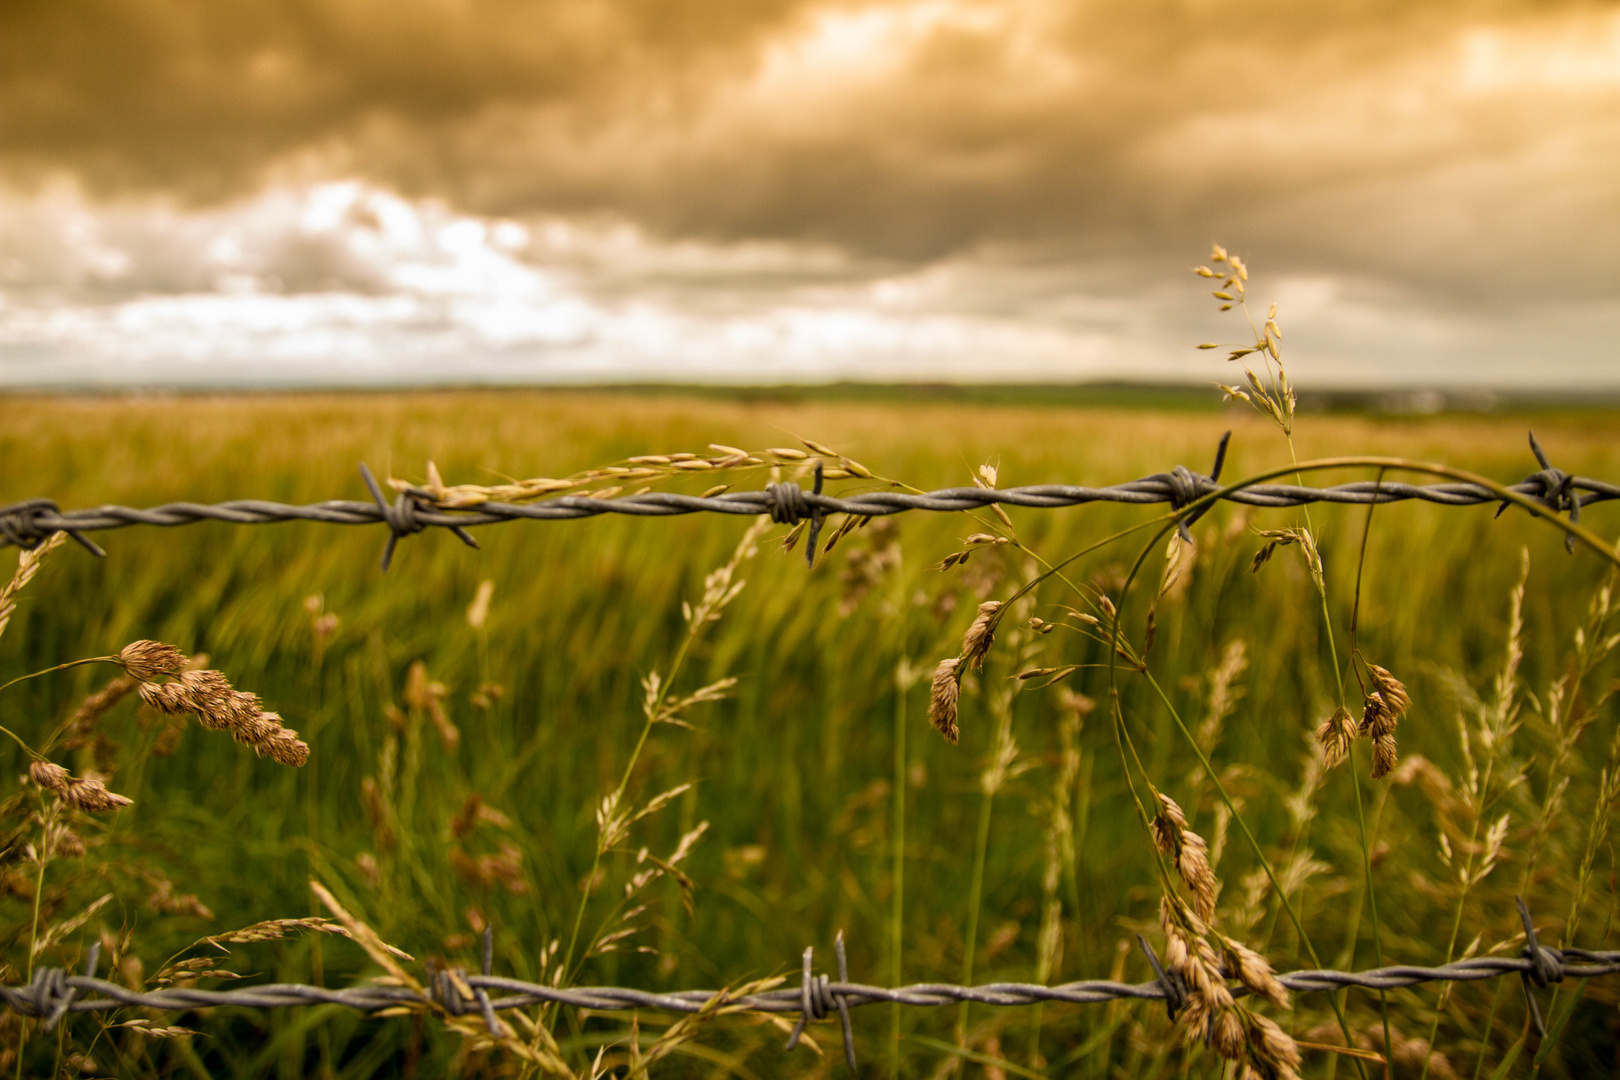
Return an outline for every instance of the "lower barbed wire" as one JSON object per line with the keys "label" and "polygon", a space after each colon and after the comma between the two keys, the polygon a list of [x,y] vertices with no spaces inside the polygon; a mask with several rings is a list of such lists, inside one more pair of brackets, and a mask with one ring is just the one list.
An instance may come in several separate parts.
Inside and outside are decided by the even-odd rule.
{"label": "lower barbed wire", "polygon": [[[333,989],[304,984],[280,983],[226,990],[171,987],[139,992],[89,975],[65,975],[60,987],[74,995],[66,1011],[75,1013],[134,1007],[180,1012],[222,1006],[274,1008],[333,1003],[364,1011],[402,1006],[434,1007],[435,998],[405,987],[367,986]],[[923,983],[891,988],[842,981],[826,983],[826,993],[852,1007],[881,1004],[934,1008],[963,1002],[1008,1007],[1050,1003],[1089,1004],[1118,1000],[1164,1000],[1166,991],[1158,981],[1133,984],[1107,980],[1087,980],[1049,986],[1024,983],[993,983],[970,987],[945,983]],[[549,1003],[602,1012],[650,1009],[689,1014],[703,1011],[725,990],[688,990],[661,993],[621,987],[558,988],[499,976],[467,974],[463,980],[470,989],[501,993],[489,1001],[495,1011]],[[1304,993],[1349,989],[1386,990],[1439,981],[1468,982],[1532,972],[1535,964],[1527,957],[1479,957],[1435,967],[1400,965],[1355,972],[1307,969],[1277,976],[1289,990]],[[1620,974],[1620,951],[1547,950],[1561,961],[1564,978],[1592,978]],[[16,1011],[42,1016],[52,1004],[51,979],[37,974],[33,983],[0,987],[0,999]],[[799,1013],[802,1006],[801,987],[788,986],[725,999],[727,1004],[767,1013]],[[1234,996],[1246,996],[1248,987],[1232,985]]]}

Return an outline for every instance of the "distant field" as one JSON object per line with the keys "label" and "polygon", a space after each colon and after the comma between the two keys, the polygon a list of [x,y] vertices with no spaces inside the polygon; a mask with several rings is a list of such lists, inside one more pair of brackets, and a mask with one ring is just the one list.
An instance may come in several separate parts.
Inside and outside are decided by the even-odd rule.
{"label": "distant field", "polygon": [[[192,724],[168,757],[156,754],[162,729],[126,700],[67,766],[101,770],[136,805],[108,821],[85,859],[52,861],[44,895],[46,921],[70,916],[105,891],[116,897],[44,963],[77,956],[99,927],[131,932],[143,979],[192,939],[268,918],[317,915],[306,882],[316,876],[397,947],[475,967],[474,925],[494,926],[497,973],[535,979],[548,943],[569,938],[597,841],[596,807],[618,783],[642,729],[642,676],[668,669],[685,631],[681,612],[748,527],[743,519],[707,516],[512,524],[478,530],[479,552],[437,532],[404,540],[385,575],[380,528],[203,525],[97,533],[106,561],[68,544],[49,558],[0,641],[0,680],[151,637],[197,652],[284,717],[313,748],[307,767],[285,769]],[[1106,663],[1106,650],[1066,630],[1035,637],[1013,620],[962,698],[959,747],[928,727],[928,672],[957,650],[978,602],[1008,597],[1033,564],[1009,547],[985,549],[944,575],[933,568],[981,523],[915,512],[846,537],[814,573],[771,539],[737,573],[749,584],[690,653],[675,692],[736,675],[732,696],[653,730],[625,789],[634,799],[693,784],[604,859],[583,933],[605,926],[644,845],[661,858],[701,821],[710,825],[682,866],[696,886],[689,917],[671,880],[652,885],[638,934],[584,965],[578,983],[704,988],[794,971],[807,944],[825,961],[844,930],[854,980],[888,985],[894,973],[895,777],[905,777],[902,978],[955,982],[971,949],[974,982],[1036,978],[1055,797],[1071,816],[1075,855],[1058,868],[1061,951],[1046,980],[1152,977],[1133,935],[1160,943],[1157,864],[1130,798],[1107,712],[1107,670],[1082,668],[1061,684],[1100,703],[1080,727],[1075,782],[1053,792],[1064,767],[1061,694],[1007,679],[1023,668]],[[1587,628],[1586,663],[1572,642],[1605,569],[1526,514],[1398,504],[1373,515],[1360,601],[1360,649],[1404,680],[1415,704],[1399,728],[1401,758],[1433,763],[1375,782],[1357,746],[1365,849],[1347,767],[1311,781],[1312,732],[1339,702],[1319,601],[1295,549],[1251,575],[1260,530],[1303,525],[1301,512],[1217,509],[1201,522],[1189,586],[1161,602],[1148,667],[1203,746],[1268,859],[1281,870],[1324,965],[1435,964],[1468,948],[1518,950],[1513,895],[1527,893],[1546,942],[1560,941],[1584,858],[1591,854],[1576,945],[1611,949],[1612,863],[1597,786],[1615,735],[1614,658],[1589,655],[1614,622]],[[966,485],[981,462],[999,466],[999,484],[1112,483],[1184,465],[1205,472],[1221,432],[1235,430],[1225,479],[1288,463],[1281,436],[1245,413],[953,402],[727,400],[721,397],[517,391],[253,397],[0,398],[0,504],[44,495],[66,508],[188,500],[365,498],[357,466],[421,482],[432,459],[450,484],[560,475],[646,453],[795,446],[802,435],[918,488]],[[864,1075],[934,1075],[947,1043],[1045,1075],[1214,1076],[1215,1059],[1173,1044],[1162,1005],[988,1009],[906,1010],[896,1053],[886,1006],[856,1012]],[[168,1041],[103,1036],[95,1058],[118,1074],[438,1075],[462,1050],[438,1024],[319,1009],[185,1018],[209,1037]],[[1302,414],[1296,438],[1302,459],[1358,452],[1444,462],[1511,483],[1534,471],[1527,427],[1566,471],[1620,481],[1620,413],[1572,411],[1418,419]],[[1249,848],[1147,679],[1120,672],[1121,709],[1146,773],[1211,843],[1223,926],[1285,970],[1311,964]],[[842,1071],[835,1026],[812,1029],[826,1055],[783,1051],[776,1027],[728,1019],[657,1068],[654,1075],[829,1075]],[[1439,1023],[1430,1077],[1495,1069],[1524,1031],[1525,999],[1515,984],[1454,987]],[[1616,1062],[1620,978],[1587,986],[1543,1075],[1598,1075]],[[372,971],[351,943],[294,939],[237,948],[234,971],[338,985]],[[1496,748],[1483,814],[1466,797],[1504,653],[1521,549],[1528,549],[1522,665],[1506,687],[1520,727]],[[115,673],[102,665],[36,679],[0,694],[0,725],[38,738]],[[1022,541],[1052,560],[1160,512],[1148,508],[1010,511]],[[1339,657],[1345,657],[1365,510],[1314,509]],[[20,861],[28,827],[15,801],[0,909],[12,974],[25,967],[37,868]],[[991,803],[975,941],[966,940],[997,697],[1020,685],[1007,707],[1018,761]],[[1389,994],[1399,1076],[1418,1076],[1438,997],[1434,987]],[[1082,557],[1066,574],[1113,595],[1151,531]],[[629,1030],[623,1017],[563,1018],[556,1035],[576,1068]],[[1302,1040],[1343,1043],[1325,997],[1269,1013]],[[441,706],[461,738],[448,746],[426,706],[407,707],[408,672],[418,660],[445,691]],[[1231,713],[1209,724],[1211,682],[1236,641],[1245,649]],[[1496,866],[1459,901],[1458,870],[1508,814]],[[1378,997],[1341,997],[1350,1028],[1382,1047]],[[1059,623],[1078,598],[1054,580],[1022,615]],[[1164,559],[1158,543],[1126,611],[1133,640]],[[307,596],[340,620],[317,657]],[[465,615],[482,580],[494,581],[487,626],[475,632]],[[1604,537],[1620,534],[1620,507],[1604,503],[1581,518]],[[516,1074],[500,1051],[460,1061],[467,1074]],[[160,911],[164,879],[213,913]],[[1362,867],[1369,853],[1381,926],[1376,944]],[[1307,1050],[1304,1074],[1327,1076],[1333,1056]],[[28,762],[8,741],[0,754],[15,777]],[[506,820],[465,816],[473,795]],[[644,1014],[640,1033],[649,1042],[669,1019]],[[744,488],[768,482],[763,471],[724,478]],[[484,708],[470,697],[491,682],[503,692]],[[921,676],[898,698],[897,671]]]}

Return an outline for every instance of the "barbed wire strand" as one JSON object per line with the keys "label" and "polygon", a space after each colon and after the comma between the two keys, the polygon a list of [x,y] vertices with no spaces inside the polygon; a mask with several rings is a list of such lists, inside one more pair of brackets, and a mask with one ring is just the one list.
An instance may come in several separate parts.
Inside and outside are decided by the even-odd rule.
{"label": "barbed wire strand", "polygon": [[[493,933],[485,929],[482,974],[469,974],[462,968],[432,968],[426,993],[400,986],[375,985],[333,989],[299,983],[278,983],[221,991],[178,986],[139,992],[95,976],[101,945],[90,945],[83,975],[41,966],[27,985],[0,985],[0,1000],[21,1015],[44,1018],[47,1031],[66,1015],[134,1007],[177,1012],[226,1006],[263,1009],[329,1004],[366,1011],[412,1007],[461,1016],[477,1010],[493,1037],[503,1037],[498,1011],[550,1003],[599,1012],[651,1009],[682,1014],[700,1013],[722,1001],[727,1007],[773,1014],[799,1014],[786,1048],[795,1048],[807,1023],[838,1014],[847,1065],[855,1071],[854,1041],[849,1009],[884,1003],[915,1007],[935,1007],[967,1002],[1004,1008],[1045,1003],[1091,1004],[1119,1000],[1165,1001],[1171,1019],[1187,1003],[1187,990],[1178,973],[1165,971],[1145,939],[1138,938],[1158,978],[1142,984],[1089,979],[1052,986],[1007,982],[968,986],[935,982],[888,988],[850,982],[842,932],[835,941],[839,979],[814,972],[813,948],[804,950],[800,985],[735,995],[719,990],[648,991],[621,987],[561,987],[492,975]],[[1362,971],[1302,970],[1276,976],[1281,985],[1296,993],[1332,992],[1350,988],[1385,991],[1434,982],[1471,982],[1518,974],[1523,984],[1533,1025],[1543,1038],[1547,1032],[1533,989],[1565,981],[1620,974],[1620,952],[1541,946],[1524,900],[1516,898],[1526,940],[1519,956],[1475,957],[1437,966],[1394,965]],[[1255,993],[1246,985],[1228,987],[1236,999]]]}
{"label": "barbed wire strand", "polygon": [[[486,502],[467,509],[439,507],[428,490],[409,486],[389,501],[366,464],[359,467],[373,501],[334,500],[298,505],[251,499],[208,504],[175,502],[142,509],[112,505],[63,512],[53,500],[38,498],[0,507],[0,546],[32,547],[61,530],[98,556],[106,554],[83,533],[141,525],[171,527],[211,521],[250,526],[298,520],[341,525],[387,524],[390,532],[382,564],[386,570],[399,540],[431,528],[446,528],[471,547],[479,547],[468,528],[522,520],[571,520],[610,514],[663,518],[703,512],[750,516],[766,514],[779,523],[812,522],[807,556],[815,551],[814,533],[827,513],[877,517],[915,510],[946,512],[982,509],[995,504],[1048,510],[1097,502],[1140,504],[1168,503],[1177,511],[1222,490],[1218,482],[1229,434],[1222,438],[1210,476],[1181,467],[1128,482],[1102,487],[1049,484],[1000,489],[957,486],[919,494],[886,490],[834,496],[823,492],[820,462],[811,492],[792,482],[774,483],[760,490],[725,492],[706,497],[670,492],[647,492],[607,498],[562,495],[531,503]],[[1226,502],[1276,509],[1318,503],[1365,505],[1413,500],[1446,507],[1500,503],[1498,515],[1510,505],[1497,491],[1468,482],[1415,484],[1378,479],[1321,487],[1286,484],[1258,484],[1220,494]],[[1542,469],[1507,489],[1577,523],[1583,506],[1620,498],[1620,485],[1572,475],[1554,467],[1531,433],[1530,445]],[[1205,510],[1204,506],[1180,523],[1182,529]],[[1566,548],[1573,551],[1574,535],[1566,535]]]}

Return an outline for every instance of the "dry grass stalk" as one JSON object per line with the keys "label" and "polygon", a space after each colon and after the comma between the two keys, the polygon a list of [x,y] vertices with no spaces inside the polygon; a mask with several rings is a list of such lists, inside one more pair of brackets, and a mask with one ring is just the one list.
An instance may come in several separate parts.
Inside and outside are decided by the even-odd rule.
{"label": "dry grass stalk", "polygon": [[468,626],[475,631],[482,631],[486,626],[495,584],[490,578],[480,582],[474,598],[467,608],[466,619]]}
{"label": "dry grass stalk", "polygon": [[975,619],[964,635],[961,657],[974,672],[981,670],[983,661],[995,639],[996,616],[1002,605],[1000,601],[986,601],[980,605]]}
{"label": "dry grass stalk", "polygon": [[1202,1037],[1210,1023],[1235,1005],[1216,954],[1204,937],[1205,925],[1177,898],[1165,894],[1160,903],[1161,922],[1167,937],[1166,964],[1169,969],[1181,975],[1188,989],[1187,1004],[1177,1018],[1189,1031]]}
{"label": "dry grass stalk", "polygon": [[618,494],[626,486],[645,481],[653,483],[695,473],[757,468],[790,469],[807,475],[819,463],[827,480],[876,478],[868,467],[820,443],[803,438],[804,450],[781,447],[752,452],[721,444],[711,444],[703,455],[689,452],[637,455],[612,465],[585,470],[564,478],[531,478],[500,485],[445,485],[435,464],[428,462],[426,484],[418,485],[392,477],[387,482],[395,491],[416,493],[442,507],[469,508],[493,501],[522,502],[568,494],[608,497]]}
{"label": "dry grass stalk", "polygon": [[1373,763],[1372,778],[1377,779],[1389,774],[1398,762],[1397,744],[1394,733],[1396,725],[1412,704],[1404,685],[1387,670],[1375,664],[1367,664],[1374,688],[1366,693],[1363,716],[1357,733],[1373,741]]}
{"label": "dry grass stalk", "polygon": [[386,943],[366,924],[348,912],[323,885],[312,880],[309,885],[316,896],[344,926],[349,936],[356,940],[372,959],[402,985],[406,986],[420,993],[423,989],[420,983],[400,964],[398,960],[415,961],[410,955]]}
{"label": "dry grass stalk", "polygon": [[1227,972],[1252,990],[1266,998],[1280,1008],[1290,1008],[1290,999],[1287,991],[1277,978],[1269,962],[1259,954],[1234,940],[1223,936],[1221,940],[1224,952]]}
{"label": "dry grass stalk", "polygon": [[37,573],[40,566],[49,554],[67,540],[66,533],[58,532],[31,549],[24,549],[19,552],[18,567],[10,581],[0,591],[0,636],[2,636],[16,608],[16,597]]}
{"label": "dry grass stalk", "polygon": [[1347,759],[1357,733],[1356,722],[1346,708],[1341,706],[1316,729],[1315,738],[1320,748],[1323,768],[1332,769]]}
{"label": "dry grass stalk", "polygon": [[1296,1041],[1271,1020],[1248,1010],[1242,1010],[1248,1034],[1247,1057],[1239,1073],[1240,1080],[1299,1080],[1298,1067],[1301,1061],[1301,1055]]}
{"label": "dry grass stalk", "polygon": [[433,680],[429,676],[424,662],[418,660],[412,664],[407,676],[404,698],[408,707],[426,714],[436,729],[446,750],[453,753],[458,749],[460,741],[460,730],[451,722],[442,703],[448,692],[444,684]]}
{"label": "dry grass stalk", "polygon": [[90,813],[101,813],[132,805],[132,800],[124,796],[108,791],[101,780],[91,777],[75,778],[61,765],[40,759],[30,765],[29,778],[42,789],[52,791],[66,804]]}
{"label": "dry grass stalk", "polygon": [[348,936],[349,932],[345,927],[330,920],[319,918],[295,918],[266,920],[232,931],[199,939],[192,947],[207,945],[226,951],[225,945],[280,940],[297,933],[323,933]]}
{"label": "dry grass stalk", "polygon": [[153,883],[154,891],[148,896],[147,905],[155,912],[172,915],[179,914],[191,915],[203,919],[214,919],[214,912],[209,908],[194,894],[176,892],[173,882],[159,875],[150,875],[149,880]]}
{"label": "dry grass stalk", "polygon": [[279,714],[263,711],[258,695],[236,691],[222,673],[212,670],[189,670],[180,674],[177,680],[167,683],[141,682],[138,692],[144,704],[166,715],[175,716],[191,713],[206,728],[231,732],[236,741],[252,747],[260,755],[290,766],[301,766],[308,760],[309,746],[297,738],[297,733],[283,726]]}
{"label": "dry grass stalk", "polygon": [[[1274,302],[1269,309],[1262,329],[1255,332],[1253,345],[1229,348],[1228,361],[1237,361],[1256,354],[1263,357],[1265,380],[1250,369],[1244,368],[1249,389],[1223,385],[1219,387],[1229,400],[1243,400],[1277,424],[1286,435],[1290,435],[1297,405],[1297,396],[1288,379],[1281,357],[1281,332],[1277,322],[1278,306]],[[1226,312],[1239,305],[1247,315],[1247,296],[1248,268],[1242,259],[1216,244],[1209,259],[1220,269],[1200,265],[1194,272],[1200,277],[1220,281],[1212,295],[1220,304],[1219,311]],[[1207,350],[1222,348],[1217,343],[1203,343],[1197,348]]]}
{"label": "dry grass stalk", "polygon": [[131,692],[139,685],[139,680],[126,673],[112,678],[103,689],[86,696],[80,703],[63,727],[63,746],[69,750],[77,749],[89,742],[89,736],[102,716]]}
{"label": "dry grass stalk", "polygon": [[130,677],[142,682],[150,681],[163,675],[178,675],[186,670],[189,658],[177,648],[169,644],[148,640],[138,640],[127,645],[117,654],[116,661]]}
{"label": "dry grass stalk", "polygon": [[1203,838],[1188,828],[1187,820],[1180,806],[1170,796],[1159,793],[1161,807],[1152,824],[1154,839],[1159,852],[1171,860],[1193,897],[1198,919],[1207,924],[1214,919],[1217,891],[1217,881],[1209,862],[1207,846]]}
{"label": "dry grass stalk", "polygon": [[929,710],[929,722],[945,739],[954,745],[959,741],[958,714],[958,704],[960,692],[960,658],[953,657],[940,662],[936,668],[932,680]]}

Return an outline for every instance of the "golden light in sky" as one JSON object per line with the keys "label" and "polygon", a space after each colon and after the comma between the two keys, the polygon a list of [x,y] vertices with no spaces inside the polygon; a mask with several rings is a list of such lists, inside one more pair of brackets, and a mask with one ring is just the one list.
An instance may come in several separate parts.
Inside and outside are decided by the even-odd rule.
{"label": "golden light in sky", "polygon": [[1620,7],[1595,3],[1083,3],[1049,0],[798,3],[790,0],[398,0],[17,2],[0,6],[0,385],[137,383],[242,384],[663,380],[696,381],[1216,379],[1194,344],[1218,332],[1186,271],[1218,240],[1247,255],[1260,297],[1277,299],[1303,386],[1463,385],[1614,388],[1620,381]]}

